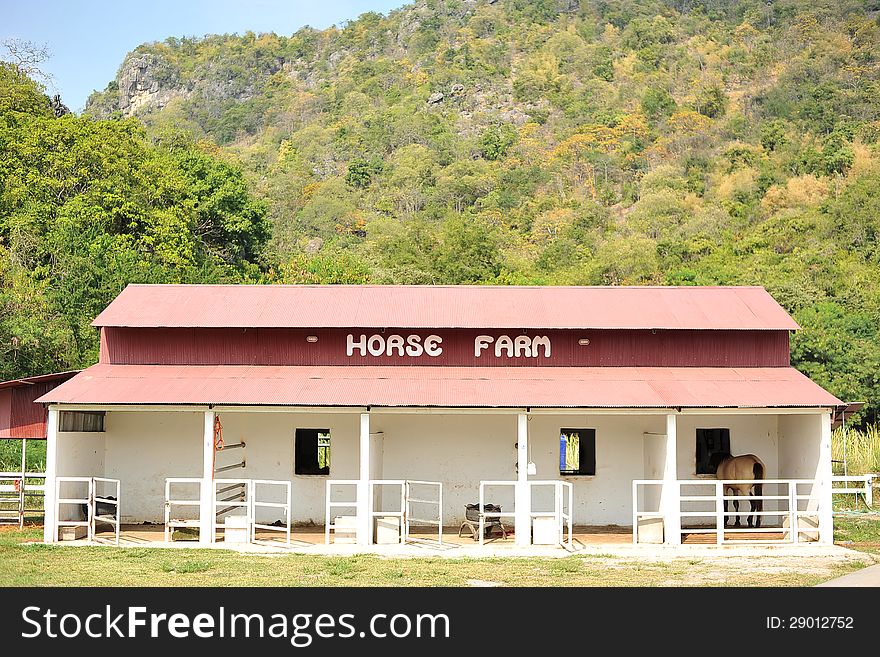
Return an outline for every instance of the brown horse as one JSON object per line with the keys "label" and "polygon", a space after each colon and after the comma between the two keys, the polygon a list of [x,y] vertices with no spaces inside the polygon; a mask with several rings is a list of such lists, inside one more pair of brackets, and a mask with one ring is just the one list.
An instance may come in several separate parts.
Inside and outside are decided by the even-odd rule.
{"label": "brown horse", "polygon": [[[735,496],[761,496],[763,487],[759,480],[763,479],[766,469],[760,458],[753,454],[733,456],[729,453],[716,453],[713,457],[713,462],[717,462],[716,478],[720,480],[755,480],[757,483],[725,484],[724,489],[725,495],[728,491]],[[763,499],[750,499],[750,511],[747,517],[748,526],[752,528],[752,514],[754,513],[756,529],[761,527],[761,516],[758,512],[763,510]],[[734,498],[733,503],[735,511],[735,527],[741,527],[739,512],[739,501]],[[728,510],[728,500],[724,500],[724,509],[726,515]],[[725,527],[728,523],[728,516],[725,515]]]}

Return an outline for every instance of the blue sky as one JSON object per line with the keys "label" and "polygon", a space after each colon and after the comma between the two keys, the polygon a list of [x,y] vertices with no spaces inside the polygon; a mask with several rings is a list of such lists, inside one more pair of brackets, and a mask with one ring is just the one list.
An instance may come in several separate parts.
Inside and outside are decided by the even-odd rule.
{"label": "blue sky", "polygon": [[126,53],[143,42],[163,40],[170,36],[198,36],[212,34],[274,31],[279,34],[289,35],[306,25],[321,29],[354,18],[370,10],[383,13],[406,4],[407,0],[200,0],[151,0],[144,2],[93,0],[0,0],[0,40],[13,37],[48,45],[53,56],[40,67],[53,76],[55,89],[46,89],[51,93],[60,93],[64,102],[74,111],[81,111],[89,94],[96,89],[103,89],[114,76]]}

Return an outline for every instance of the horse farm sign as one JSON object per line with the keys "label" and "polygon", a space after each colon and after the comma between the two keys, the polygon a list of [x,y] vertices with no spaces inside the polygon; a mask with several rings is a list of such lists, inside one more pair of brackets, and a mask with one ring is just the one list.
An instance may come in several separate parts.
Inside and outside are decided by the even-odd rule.
{"label": "horse farm sign", "polygon": [[[350,357],[356,354],[366,357],[396,356],[414,358],[425,356],[432,358],[440,357],[443,353],[443,339],[440,335],[431,334],[424,337],[418,334],[399,335],[393,334],[386,336],[379,334],[356,336],[350,333],[346,337],[346,355]],[[521,335],[511,336],[504,334],[497,336],[481,334],[473,339],[473,358],[480,359],[486,351],[497,359],[506,358],[551,358],[551,339],[545,335],[536,336]]]}

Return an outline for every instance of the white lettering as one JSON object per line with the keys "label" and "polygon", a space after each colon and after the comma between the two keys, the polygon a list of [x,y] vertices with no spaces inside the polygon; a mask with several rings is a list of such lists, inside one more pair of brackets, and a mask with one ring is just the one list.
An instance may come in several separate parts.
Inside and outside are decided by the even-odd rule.
{"label": "white lettering", "polygon": [[442,338],[436,335],[429,335],[424,342],[425,353],[429,356],[434,357],[438,356],[442,354],[442,348],[438,346],[442,342]]}
{"label": "white lettering", "polygon": [[[71,614],[66,614],[60,618],[59,628],[62,635],[66,638],[73,638],[78,636],[81,630],[81,622],[78,616]],[[65,629],[65,622],[69,620],[73,621],[74,631],[69,631]]]}
{"label": "white lettering", "polygon": [[161,621],[165,621],[167,617],[167,614],[162,613],[160,614],[151,614],[151,637],[158,638],[159,634],[159,625]]}
{"label": "white lettering", "polygon": [[404,338],[399,335],[391,335],[388,339],[386,352],[388,356],[393,355],[393,350],[397,350],[399,356],[403,356],[405,352],[404,345]]}
{"label": "white lettering", "polygon": [[545,336],[535,336],[532,341],[532,355],[537,358],[538,354],[538,346],[544,346],[544,358],[549,358],[551,355],[551,343],[549,337]]}
{"label": "white lettering", "polygon": [[482,352],[494,341],[494,337],[486,335],[480,335],[475,338],[474,357],[480,357]]}
{"label": "white lettering", "polygon": [[168,630],[171,635],[176,638],[185,638],[189,636],[189,620],[187,616],[181,613],[173,614],[168,618]]}
{"label": "white lettering", "polygon": [[214,622],[214,618],[208,614],[204,613],[195,616],[192,625],[193,631],[196,636],[203,638],[210,638],[213,636]]}
{"label": "white lettering", "polygon": [[111,635],[111,630],[116,633],[116,636],[121,637],[125,636],[117,624],[123,619],[124,615],[120,613],[111,619],[111,610],[110,605],[106,605],[106,635],[108,639]]}
{"label": "white lettering", "polygon": [[532,348],[531,350],[532,340],[526,336],[522,335],[514,337],[514,356],[519,357],[522,355],[528,357],[532,357]]}
{"label": "white lettering", "polygon": [[91,623],[93,619],[101,619],[101,614],[91,614],[86,618],[85,625],[86,633],[89,637],[94,638],[101,638],[102,634],[96,633],[91,630]]}
{"label": "white lettering", "polygon": [[286,638],[288,626],[287,617],[281,614],[272,614],[271,619],[278,619],[269,626],[268,631],[269,636],[273,638]]}
{"label": "white lettering", "polygon": [[513,340],[506,335],[502,335],[497,340],[495,344],[495,354],[496,358],[500,358],[502,354],[503,349],[507,351],[507,356],[511,358],[514,354]]}
{"label": "white lettering", "polygon": [[39,612],[40,608],[33,606],[28,606],[22,610],[22,619],[36,628],[36,631],[32,633],[22,633],[22,638],[34,638],[40,635],[41,631],[41,625],[34,620],[28,617],[29,611],[34,611]]}
{"label": "white lettering", "polygon": [[417,335],[409,335],[407,338],[407,344],[406,351],[407,355],[415,357],[421,356],[424,352],[424,348],[421,344],[421,337]]}
{"label": "white lettering", "polygon": [[353,334],[348,334],[347,339],[347,345],[346,350],[347,356],[352,356],[355,348],[360,349],[360,356],[366,356],[367,346],[366,336],[362,334],[359,341],[355,344]]}
{"label": "white lettering", "polygon": [[137,607],[130,607],[129,610],[128,637],[131,638],[136,637],[137,633],[136,627],[140,626],[146,626],[146,619],[139,618],[139,614],[146,613],[146,607],[139,606]]}
{"label": "white lettering", "polygon": [[370,354],[374,356],[379,356],[384,354],[385,350],[385,342],[381,335],[375,334],[368,339],[367,346]]}

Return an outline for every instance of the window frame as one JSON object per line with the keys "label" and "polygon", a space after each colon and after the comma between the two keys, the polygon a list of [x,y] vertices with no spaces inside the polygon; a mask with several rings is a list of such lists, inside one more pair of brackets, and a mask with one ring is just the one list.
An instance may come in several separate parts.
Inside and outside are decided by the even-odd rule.
{"label": "window frame", "polygon": [[[294,431],[293,457],[293,475],[299,477],[330,477],[332,464],[332,437],[330,429],[318,428],[297,427]],[[312,445],[314,449],[314,461],[302,465],[302,469],[307,471],[300,471],[302,458]],[[327,458],[330,463],[323,468],[319,467],[321,449],[326,449]],[[311,446],[304,446],[300,444],[301,440],[310,440]]]}
{"label": "window frame", "polygon": [[[595,428],[579,427],[581,428],[562,427],[557,434],[560,438],[572,434],[578,434],[578,453],[579,467],[577,471],[565,470],[559,467],[558,472],[560,477],[596,477],[597,467],[597,432]],[[584,459],[585,451],[593,453],[587,455],[587,465],[592,465],[592,469],[586,468],[582,465]],[[561,457],[561,444],[559,445],[560,452],[557,456]],[[581,442],[586,437],[585,443]]]}
{"label": "window frame", "polygon": [[[61,410],[59,414],[57,431],[60,433],[106,433],[106,411],[87,411]],[[101,418],[99,423],[100,428],[68,428],[73,425],[86,427],[86,421],[93,418]]]}
{"label": "window frame", "polygon": [[[730,427],[697,427],[695,431],[694,473],[697,477],[715,478],[715,472],[701,471],[701,464],[705,461],[706,465],[710,464],[713,454],[720,452],[725,452],[730,453]],[[706,432],[719,432],[720,448],[712,449],[705,445],[705,438],[701,446],[701,438],[706,436]],[[699,459],[702,449],[708,450],[704,460]]]}

